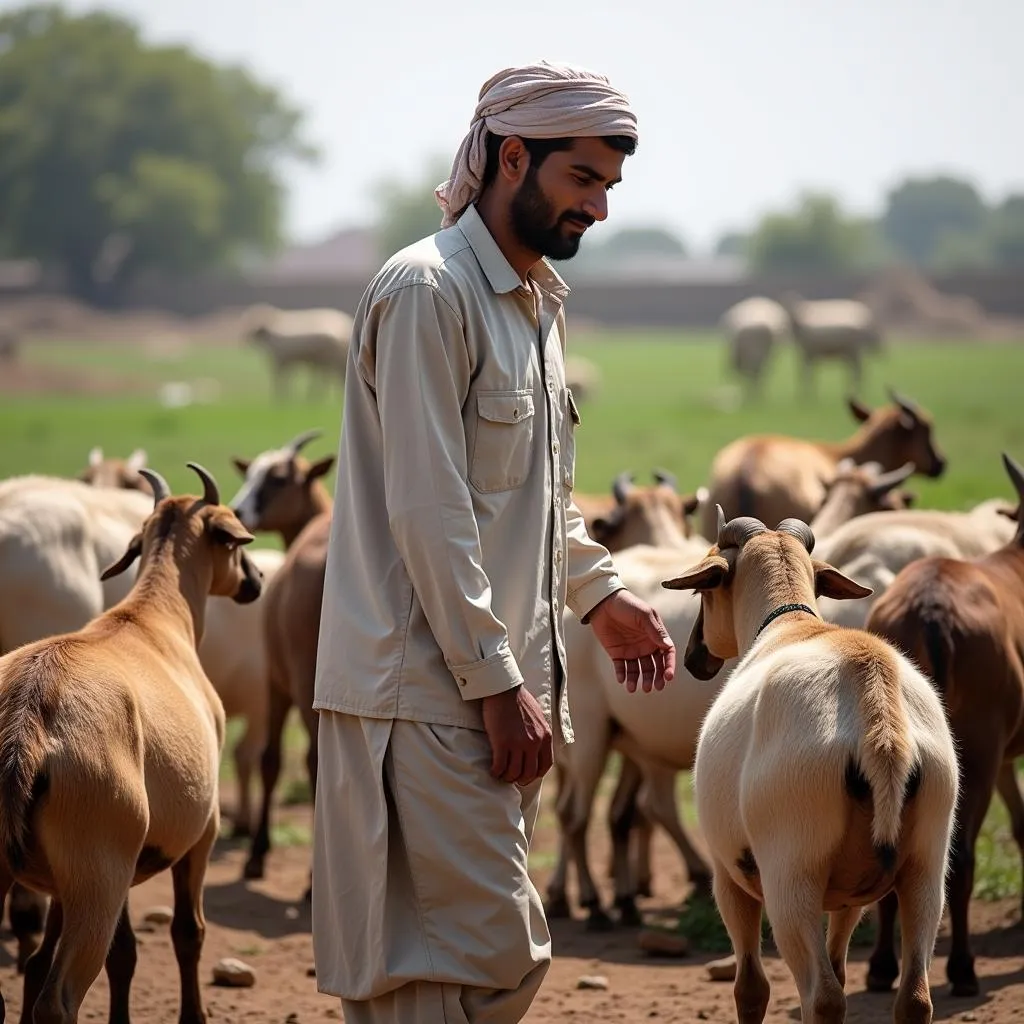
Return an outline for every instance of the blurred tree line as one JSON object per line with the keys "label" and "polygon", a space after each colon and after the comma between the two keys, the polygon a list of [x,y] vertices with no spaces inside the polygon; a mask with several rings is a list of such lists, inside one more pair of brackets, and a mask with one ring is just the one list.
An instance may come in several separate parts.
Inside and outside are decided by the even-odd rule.
{"label": "blurred tree line", "polygon": [[74,16],[55,5],[33,5],[0,16],[0,253],[29,257],[61,267],[73,292],[93,302],[115,302],[120,291],[143,269],[182,272],[242,261],[247,254],[270,253],[280,242],[283,194],[280,170],[286,160],[314,161],[317,152],[300,137],[301,113],[242,68],[217,66],[183,47],[146,45],[133,22],[107,12]]}

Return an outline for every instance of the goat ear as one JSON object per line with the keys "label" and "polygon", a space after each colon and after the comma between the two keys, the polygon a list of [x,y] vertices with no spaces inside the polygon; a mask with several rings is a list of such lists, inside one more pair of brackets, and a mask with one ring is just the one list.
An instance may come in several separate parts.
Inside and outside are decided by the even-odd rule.
{"label": "goat ear", "polygon": [[724,660],[712,654],[706,644],[704,637],[704,617],[703,600],[701,600],[701,606],[693,626],[684,655],[683,662],[685,668],[698,680],[705,681],[712,679],[720,671],[724,664]]}
{"label": "goat ear", "polygon": [[681,575],[661,582],[664,589],[683,590],[690,589],[697,590],[708,590],[717,588],[724,582],[729,572],[729,564],[725,558],[720,555],[713,555]]}
{"label": "goat ear", "polygon": [[311,481],[327,474],[333,466],[335,460],[335,456],[327,456],[311,464],[307,472],[306,477],[307,481]]}
{"label": "goat ear", "polygon": [[251,460],[237,457],[232,457],[231,461],[237,470],[243,478],[247,475],[249,468],[251,464]]}
{"label": "goat ear", "polygon": [[700,499],[698,495],[694,494],[686,497],[682,499],[682,510],[684,516],[694,515],[700,506]]}
{"label": "goat ear", "polygon": [[124,572],[142,555],[142,534],[138,533],[132,539],[124,554],[118,561],[105,569],[100,576],[101,581],[105,581]]}
{"label": "goat ear", "polygon": [[852,414],[858,421],[863,422],[869,419],[871,415],[871,410],[857,399],[853,397],[848,397],[847,402],[848,406]]}
{"label": "goat ear", "polygon": [[221,514],[209,520],[209,531],[212,538],[216,543],[224,544],[229,550],[233,550],[239,546],[251,543],[255,540],[255,536],[248,532],[234,514],[227,515]]}
{"label": "goat ear", "polygon": [[145,449],[141,448],[136,448],[130,455],[126,461],[126,465],[128,469],[137,472],[147,465],[147,453]]}
{"label": "goat ear", "polygon": [[899,492],[905,504],[908,508],[912,507],[918,502],[918,494],[913,491],[903,489]]}
{"label": "goat ear", "polygon": [[823,596],[838,600],[849,600],[863,598],[869,596],[873,593],[872,589],[861,585],[826,563],[812,559],[815,579],[815,592],[817,596]]}
{"label": "goat ear", "polygon": [[93,467],[98,466],[103,460],[103,452],[102,448],[98,446],[94,446],[90,451],[88,457],[88,466]]}

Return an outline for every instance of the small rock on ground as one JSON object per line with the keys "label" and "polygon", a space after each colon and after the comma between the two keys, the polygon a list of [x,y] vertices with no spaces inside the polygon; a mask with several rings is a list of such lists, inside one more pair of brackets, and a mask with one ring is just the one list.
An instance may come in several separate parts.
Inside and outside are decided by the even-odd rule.
{"label": "small rock on ground", "polygon": [[155,906],[146,910],[143,916],[143,921],[150,924],[159,925],[165,925],[170,923],[173,918],[173,912],[172,908],[165,906]]}
{"label": "small rock on ground", "polygon": [[256,976],[254,969],[240,960],[233,958],[226,958],[219,961],[213,968],[213,980],[215,985],[231,987],[251,987],[255,984]]}
{"label": "small rock on ground", "polygon": [[730,956],[715,961],[709,962],[706,967],[709,978],[714,981],[730,981],[735,980],[736,974],[736,961],[734,956]]}
{"label": "small rock on ground", "polygon": [[609,986],[608,978],[602,975],[584,975],[579,978],[577,985],[577,989],[584,989],[607,990]]}
{"label": "small rock on ground", "polygon": [[652,956],[681,957],[688,955],[690,951],[690,944],[688,939],[684,936],[667,930],[654,928],[648,928],[641,931],[638,937],[638,944],[641,950]]}

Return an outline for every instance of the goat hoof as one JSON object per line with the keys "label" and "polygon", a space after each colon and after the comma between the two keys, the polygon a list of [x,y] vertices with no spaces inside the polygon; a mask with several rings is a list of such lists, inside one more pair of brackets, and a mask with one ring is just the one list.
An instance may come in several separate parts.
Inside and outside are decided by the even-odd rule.
{"label": "goat hoof", "polygon": [[633,897],[623,897],[616,901],[619,911],[619,925],[623,927],[640,927],[643,923],[642,918]]}
{"label": "goat hoof", "polygon": [[868,991],[877,993],[890,992],[897,976],[886,973],[875,973],[869,970],[866,981],[866,987]]}
{"label": "goat hoof", "polygon": [[599,907],[594,907],[589,913],[586,924],[586,930],[594,932],[606,932],[614,930],[615,924],[605,911]]}
{"label": "goat hoof", "polygon": [[262,860],[247,860],[243,870],[243,877],[248,880],[264,879],[264,865]]}
{"label": "goat hoof", "polygon": [[954,997],[973,997],[979,995],[980,987],[977,978],[969,978],[951,982],[951,995]]}
{"label": "goat hoof", "polygon": [[546,916],[549,920],[560,919],[570,919],[571,913],[568,901],[564,895],[559,896],[549,897],[545,909]]}

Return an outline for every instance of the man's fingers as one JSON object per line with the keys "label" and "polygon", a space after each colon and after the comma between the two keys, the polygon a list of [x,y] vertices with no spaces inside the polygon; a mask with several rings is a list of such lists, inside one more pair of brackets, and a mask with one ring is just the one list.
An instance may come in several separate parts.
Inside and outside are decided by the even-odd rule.
{"label": "man's fingers", "polygon": [[627,689],[630,693],[635,692],[640,676],[640,663],[635,657],[624,661],[624,668],[626,685]]}
{"label": "man's fingers", "polygon": [[539,768],[539,749],[530,748],[525,751],[523,757],[523,769],[521,775],[516,781],[522,786],[526,786],[533,782],[538,778]]}
{"label": "man's fingers", "polygon": [[505,771],[501,777],[505,782],[514,783],[520,780],[523,775],[524,755],[522,750],[513,748],[509,752],[508,764]]}
{"label": "man's fingers", "polygon": [[492,744],[492,760],[491,773],[493,777],[500,779],[504,777],[508,765],[509,755],[509,751],[507,747],[502,744]]}
{"label": "man's fingers", "polygon": [[549,734],[542,743],[538,759],[538,778],[543,777],[551,768],[553,764],[553,747],[551,738]]}

